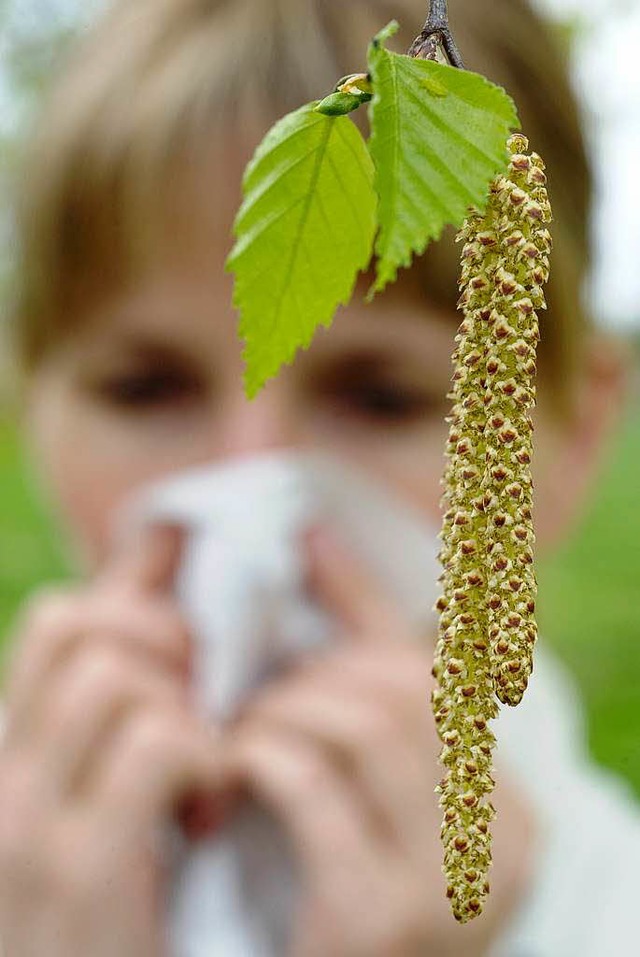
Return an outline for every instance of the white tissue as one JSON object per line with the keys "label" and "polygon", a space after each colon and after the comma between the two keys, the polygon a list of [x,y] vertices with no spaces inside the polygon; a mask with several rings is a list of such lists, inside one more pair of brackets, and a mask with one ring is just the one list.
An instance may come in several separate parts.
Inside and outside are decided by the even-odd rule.
{"label": "white tissue", "polygon": [[[123,538],[144,523],[166,521],[182,524],[189,532],[176,586],[177,599],[191,627],[195,643],[194,702],[201,715],[219,721],[229,718],[247,695],[294,658],[335,639],[332,617],[305,593],[301,532],[318,521],[330,522],[357,556],[362,558],[397,601],[419,636],[434,628],[433,608],[438,592],[437,534],[421,514],[363,473],[329,457],[309,453],[281,452],[252,459],[238,460],[178,474],[138,495],[118,515],[114,534]],[[170,841],[173,879],[170,898],[169,931],[171,957],[284,957],[296,898],[295,869],[278,824],[256,806],[248,806],[219,836],[190,845],[175,828]]]}

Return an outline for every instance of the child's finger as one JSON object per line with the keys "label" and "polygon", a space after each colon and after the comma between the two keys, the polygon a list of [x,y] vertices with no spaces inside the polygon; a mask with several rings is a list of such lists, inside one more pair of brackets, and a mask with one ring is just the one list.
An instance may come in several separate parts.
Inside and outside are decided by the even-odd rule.
{"label": "child's finger", "polygon": [[88,592],[68,591],[55,596],[43,595],[33,602],[24,614],[21,630],[15,641],[16,650],[8,670],[4,695],[10,719],[5,738],[24,738],[33,734],[36,725],[50,721],[43,711],[47,689],[56,676],[77,658],[103,654],[105,645],[125,658],[129,667],[139,666],[142,658],[144,670],[159,672],[182,684],[189,678],[191,664],[191,648],[188,628],[168,599],[116,594],[92,595]]}
{"label": "child's finger", "polygon": [[180,526],[166,524],[149,525],[143,529],[121,546],[95,579],[95,586],[100,589],[113,588],[131,590],[138,592],[162,592],[170,589],[176,573],[184,542],[185,532]]}
{"label": "child's finger", "polygon": [[407,625],[393,600],[365,563],[339,540],[337,534],[325,526],[314,527],[305,537],[309,560],[307,580],[317,597],[338,615],[348,633],[366,641],[397,641],[400,636],[406,636]]}
{"label": "child's finger", "polygon": [[438,754],[438,738],[433,734],[426,709],[413,724],[408,720],[408,709],[392,708],[388,700],[377,701],[371,691],[366,696],[352,673],[347,680],[336,680],[338,669],[334,675],[326,674],[324,680],[298,680],[268,687],[257,696],[244,720],[244,726],[293,736],[317,749],[334,772],[357,789],[367,810],[377,822],[381,834],[385,834],[399,848],[413,848],[425,834],[430,835],[437,816],[437,801],[432,799],[437,777],[433,778],[432,769]]}
{"label": "child's finger", "polygon": [[244,790],[271,812],[288,833],[310,884],[314,889],[344,894],[353,891],[353,874],[372,875],[376,859],[389,859],[390,849],[387,841],[353,787],[332,769],[319,750],[310,744],[266,726],[234,734],[223,759],[225,788]]}

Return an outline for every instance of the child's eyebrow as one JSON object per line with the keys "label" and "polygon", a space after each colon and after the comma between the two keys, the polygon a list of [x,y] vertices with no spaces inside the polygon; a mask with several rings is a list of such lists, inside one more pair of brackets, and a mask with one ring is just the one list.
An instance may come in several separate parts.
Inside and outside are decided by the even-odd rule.
{"label": "child's eyebrow", "polygon": [[141,331],[121,330],[117,335],[110,338],[109,347],[105,351],[113,355],[123,355],[142,364],[152,364],[156,365],[181,363],[192,365],[206,357],[201,348],[190,348],[182,342],[178,336],[166,336],[161,332],[154,333]]}
{"label": "child's eyebrow", "polygon": [[356,317],[350,317],[351,321],[343,323],[339,315],[330,330],[323,334],[323,329],[317,341],[326,350],[351,348],[355,350],[369,351],[379,353],[381,349],[395,355],[414,353],[421,357],[429,357],[433,352],[436,344],[449,353],[456,326],[449,321],[443,321],[431,316],[426,322],[424,314],[405,313],[395,316],[370,314]]}

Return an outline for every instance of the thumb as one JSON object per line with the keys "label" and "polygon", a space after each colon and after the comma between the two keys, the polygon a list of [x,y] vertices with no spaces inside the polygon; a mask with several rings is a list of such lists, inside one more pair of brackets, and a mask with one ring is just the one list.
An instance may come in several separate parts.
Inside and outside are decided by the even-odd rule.
{"label": "thumb", "polygon": [[185,529],[177,525],[164,523],[155,525],[150,524],[137,531],[133,536],[118,545],[114,553],[97,577],[96,585],[101,588],[115,588],[138,592],[163,592],[171,589],[184,547]]}
{"label": "thumb", "polygon": [[367,643],[380,640],[386,643],[407,631],[407,626],[396,604],[366,562],[348,548],[333,528],[323,524],[311,528],[305,536],[308,560],[307,571],[307,583],[324,604],[335,612],[352,638]]}

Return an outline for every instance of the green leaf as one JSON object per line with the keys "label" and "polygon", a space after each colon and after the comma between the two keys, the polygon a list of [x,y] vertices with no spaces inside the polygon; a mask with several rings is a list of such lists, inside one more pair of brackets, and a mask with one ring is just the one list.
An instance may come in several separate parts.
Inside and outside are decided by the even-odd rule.
{"label": "green leaf", "polygon": [[331,326],[337,307],[350,301],[359,271],[366,268],[371,259],[376,228],[377,197],[373,186],[374,168],[364,140],[349,117],[328,117],[317,112],[318,100],[286,116],[267,134],[247,169],[244,181],[244,202],[238,214],[234,230],[237,241],[226,266],[235,273],[234,303],[241,313],[240,333],[245,342],[245,387],[248,397],[253,399],[268,380],[276,375],[282,364],[292,362],[299,347],[308,348],[318,325]]}
{"label": "green leaf", "polygon": [[388,51],[383,43],[398,30],[395,21],[379,34],[370,48],[369,64],[374,90],[371,112],[372,133],[369,146],[376,166],[376,187],[380,200],[379,212],[380,230],[376,244],[377,276],[371,295],[395,281],[399,267],[410,267],[413,255],[423,253],[430,241],[438,239],[446,225],[461,226],[470,205],[483,209],[487,203],[489,182],[508,164],[506,143],[511,130],[520,128],[516,106],[504,90],[477,74],[429,61],[416,59]]}

